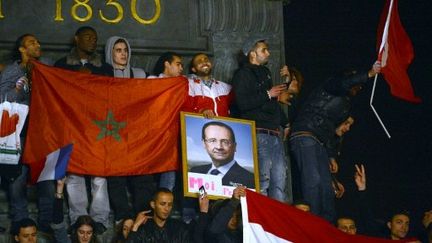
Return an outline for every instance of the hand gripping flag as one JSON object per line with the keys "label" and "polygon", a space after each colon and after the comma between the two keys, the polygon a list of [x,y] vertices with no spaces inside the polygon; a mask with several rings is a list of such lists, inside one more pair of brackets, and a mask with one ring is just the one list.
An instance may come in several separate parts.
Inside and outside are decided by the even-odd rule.
{"label": "hand gripping flag", "polygon": [[35,62],[32,75],[32,91],[29,118],[29,125],[23,159],[31,168],[44,159],[49,153],[70,143],[74,144],[67,172],[98,176],[116,176],[148,174],[178,169],[180,164],[178,155],[179,112],[187,96],[188,86],[187,80],[183,77],[160,79],[133,79],[98,76],[50,67]]}
{"label": "hand gripping flag", "polygon": [[414,53],[412,44],[400,21],[398,10],[398,0],[387,0],[386,4],[382,13],[380,22],[378,27],[377,34],[378,61],[381,61],[382,69],[382,73],[389,86],[392,95],[410,102],[418,103],[422,100],[414,94],[410,79],[407,73],[407,69],[414,57]]}
{"label": "hand gripping flag", "polygon": [[370,243],[384,243],[407,242],[413,241],[413,239],[398,241],[389,240],[358,235],[349,235],[339,230],[325,220],[309,213],[259,194],[253,191],[247,190],[246,197],[242,197],[241,201],[243,228],[243,243],[286,243],[290,242],[299,243]]}

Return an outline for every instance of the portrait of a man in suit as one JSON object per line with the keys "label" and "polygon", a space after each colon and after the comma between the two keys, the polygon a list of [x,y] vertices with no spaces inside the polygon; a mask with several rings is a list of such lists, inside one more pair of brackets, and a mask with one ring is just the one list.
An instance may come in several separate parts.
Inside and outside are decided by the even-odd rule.
{"label": "portrait of a man in suit", "polygon": [[197,166],[191,168],[190,172],[215,175],[222,177],[222,184],[228,186],[234,186],[237,184],[241,184],[249,188],[255,188],[254,181],[254,174],[242,167],[234,158],[237,146],[234,132],[232,128],[226,124],[218,121],[212,121],[205,124],[202,128],[202,143],[212,162],[211,164]]}

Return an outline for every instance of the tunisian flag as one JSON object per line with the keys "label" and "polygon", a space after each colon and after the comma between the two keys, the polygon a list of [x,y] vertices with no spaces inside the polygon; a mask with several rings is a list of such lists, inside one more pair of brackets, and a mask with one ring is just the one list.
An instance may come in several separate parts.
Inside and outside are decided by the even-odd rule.
{"label": "tunisian flag", "polygon": [[35,62],[32,77],[32,88],[28,130],[24,153],[23,161],[31,166],[45,160],[47,154],[73,142],[73,150],[67,170],[72,173],[99,176],[115,176],[146,174],[178,169],[179,164],[178,147],[179,123],[179,111],[187,95],[188,87],[187,81],[184,77],[160,79],[130,79],[99,76],[70,71],[51,67]]}
{"label": "tunisian flag", "polygon": [[349,235],[339,230],[325,220],[309,213],[259,194],[248,189],[246,196],[241,198],[243,229],[243,243],[258,243],[262,242],[283,243],[293,242],[296,243],[387,243],[404,242],[411,242],[413,239],[398,241],[369,237],[358,235]]}
{"label": "tunisian flag", "polygon": [[421,99],[415,95],[409,78],[407,73],[407,69],[414,57],[414,53],[412,44],[400,21],[398,10],[398,0],[387,0],[382,13],[377,33],[377,46],[379,51],[378,56],[378,61],[381,61],[382,69],[382,73],[389,86],[392,95],[410,102],[417,103],[421,102]]}

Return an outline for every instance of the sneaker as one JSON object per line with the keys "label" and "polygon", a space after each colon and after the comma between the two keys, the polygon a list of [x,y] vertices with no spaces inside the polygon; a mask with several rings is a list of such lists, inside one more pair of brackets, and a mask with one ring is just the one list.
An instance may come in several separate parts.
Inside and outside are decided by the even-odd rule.
{"label": "sneaker", "polygon": [[96,222],[94,226],[95,228],[94,227],[94,232],[99,235],[102,235],[107,229],[102,223],[98,222]]}

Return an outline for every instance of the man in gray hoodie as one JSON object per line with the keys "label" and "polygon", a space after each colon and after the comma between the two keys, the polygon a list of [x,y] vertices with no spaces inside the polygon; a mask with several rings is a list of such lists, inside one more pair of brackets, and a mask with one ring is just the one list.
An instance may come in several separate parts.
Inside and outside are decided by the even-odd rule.
{"label": "man in gray hoodie", "polygon": [[[108,185],[108,189],[111,205],[114,211],[114,216],[117,224],[126,218],[134,218],[137,213],[149,209],[149,203],[155,190],[155,188],[152,175],[136,175],[132,176],[115,176],[107,177]],[[128,41],[124,37],[113,36],[108,39],[105,46],[105,59],[107,63],[113,66],[114,76],[116,77],[131,78],[145,78],[146,74],[143,69],[131,67],[130,63],[131,55],[131,49]],[[129,205],[128,195],[127,194],[128,186],[129,186],[132,201]]]}
{"label": "man in gray hoodie", "polygon": [[144,70],[140,68],[135,68],[130,66],[131,54],[131,50],[129,42],[125,38],[117,36],[111,36],[107,41],[105,47],[105,59],[106,63],[110,64],[114,69],[114,77],[135,78],[146,78],[146,74]]}

